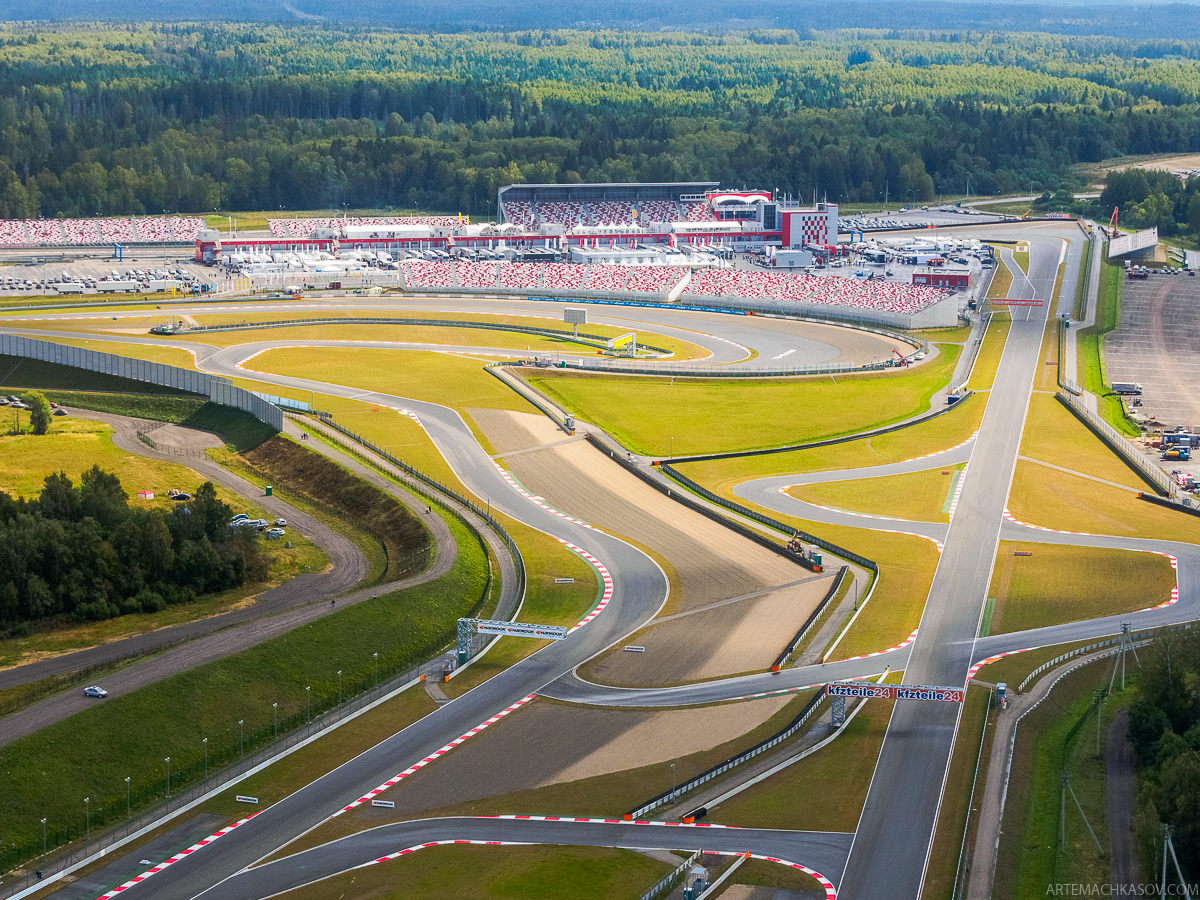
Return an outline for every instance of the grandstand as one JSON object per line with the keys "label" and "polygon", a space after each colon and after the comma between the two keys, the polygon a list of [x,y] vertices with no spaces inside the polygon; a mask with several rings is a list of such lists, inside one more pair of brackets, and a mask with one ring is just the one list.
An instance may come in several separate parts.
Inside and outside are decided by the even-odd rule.
{"label": "grandstand", "polygon": [[406,217],[368,217],[268,219],[268,224],[271,234],[278,238],[311,238],[317,230],[328,230],[344,234],[347,228],[364,228],[377,227],[382,230],[408,227],[451,228],[470,223],[466,216],[461,220],[456,216],[408,216]]}
{"label": "grandstand", "polygon": [[695,274],[684,294],[685,298],[727,297],[754,300],[771,300],[844,307],[865,312],[885,312],[907,315],[919,313],[950,297],[951,293],[944,289],[840,277],[822,277],[775,272],[716,270],[705,270]]}
{"label": "grandstand", "polygon": [[600,227],[675,221],[680,219],[682,206],[681,197],[701,195],[720,186],[715,182],[659,183],[551,184],[521,184],[501,187],[498,192],[498,205],[504,221],[531,231],[544,224],[556,224],[568,229],[578,226]]}

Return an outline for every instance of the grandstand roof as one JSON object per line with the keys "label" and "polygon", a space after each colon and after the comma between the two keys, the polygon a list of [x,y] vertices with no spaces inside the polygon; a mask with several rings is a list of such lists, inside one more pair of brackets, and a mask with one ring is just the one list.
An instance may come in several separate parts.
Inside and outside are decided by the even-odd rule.
{"label": "grandstand roof", "polygon": [[597,183],[575,184],[518,184],[503,186],[497,191],[501,200],[525,200],[529,199],[548,200],[561,200],[623,197],[647,199],[661,198],[670,199],[682,194],[700,194],[719,187],[720,182],[682,182],[678,183]]}

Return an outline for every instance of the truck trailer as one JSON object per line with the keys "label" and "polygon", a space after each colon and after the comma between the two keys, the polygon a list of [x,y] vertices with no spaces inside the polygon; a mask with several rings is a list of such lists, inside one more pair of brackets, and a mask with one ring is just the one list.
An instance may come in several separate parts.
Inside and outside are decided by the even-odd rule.
{"label": "truck trailer", "polygon": [[1113,382],[1111,385],[1113,391],[1118,394],[1127,395],[1140,395],[1143,391],[1141,383],[1123,382]]}

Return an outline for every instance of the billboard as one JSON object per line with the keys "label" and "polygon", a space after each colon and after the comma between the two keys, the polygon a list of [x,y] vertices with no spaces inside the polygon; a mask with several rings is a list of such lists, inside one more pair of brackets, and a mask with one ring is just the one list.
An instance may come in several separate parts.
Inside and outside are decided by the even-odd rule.
{"label": "billboard", "polygon": [[627,348],[636,343],[636,333],[631,332],[619,336],[609,340],[607,343],[607,348],[617,350]]}
{"label": "billboard", "polygon": [[925,700],[961,703],[964,698],[964,692],[962,688],[936,686],[893,684],[878,684],[855,682],[831,682],[826,685],[826,695],[833,697],[851,697],[899,700]]}
{"label": "billboard", "polygon": [[567,638],[568,628],[564,626],[551,626],[491,620],[475,620],[475,628],[478,633],[516,636],[556,640]]}
{"label": "billboard", "polygon": [[1132,234],[1116,236],[1111,239],[1109,246],[1109,257],[1115,257],[1154,247],[1158,242],[1157,227]]}
{"label": "billboard", "polygon": [[565,307],[563,311],[564,315],[564,323],[574,325],[583,325],[587,324],[587,312],[586,308],[579,308]]}

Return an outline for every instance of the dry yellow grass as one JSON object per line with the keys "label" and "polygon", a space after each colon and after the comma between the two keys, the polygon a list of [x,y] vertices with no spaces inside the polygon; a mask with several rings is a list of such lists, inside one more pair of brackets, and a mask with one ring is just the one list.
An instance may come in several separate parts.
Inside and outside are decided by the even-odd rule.
{"label": "dry yellow grass", "polygon": [[792,487],[787,490],[789,494],[803,501],[850,511],[928,522],[949,522],[949,515],[943,511],[949,489],[962,465],[878,478],[841,481]]}
{"label": "dry yellow grass", "polygon": [[1052,395],[1035,394],[1031,398],[1020,451],[1022,455],[1091,475],[1105,480],[1127,485],[1134,490],[1148,489],[1143,480]]}

